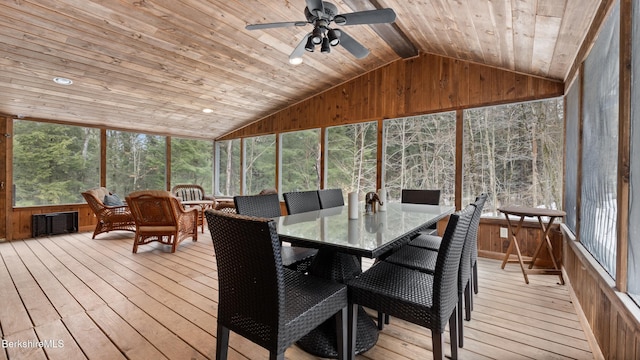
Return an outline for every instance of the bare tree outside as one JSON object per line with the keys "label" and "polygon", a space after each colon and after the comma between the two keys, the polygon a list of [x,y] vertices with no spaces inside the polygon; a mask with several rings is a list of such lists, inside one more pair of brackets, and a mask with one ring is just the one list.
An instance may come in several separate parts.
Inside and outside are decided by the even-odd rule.
{"label": "bare tree outside", "polygon": [[483,192],[491,194],[485,208],[485,214],[499,215],[497,209],[503,205],[510,204],[557,209],[561,207],[562,195],[562,169],[564,126],[562,98],[474,109],[464,110],[463,204],[472,202],[477,195]]}
{"label": "bare tree outside", "polygon": [[441,189],[442,204],[450,205],[454,203],[455,179],[456,121],[454,112],[443,113],[417,116],[387,120],[384,123],[384,184],[390,201],[399,201],[402,189]]}

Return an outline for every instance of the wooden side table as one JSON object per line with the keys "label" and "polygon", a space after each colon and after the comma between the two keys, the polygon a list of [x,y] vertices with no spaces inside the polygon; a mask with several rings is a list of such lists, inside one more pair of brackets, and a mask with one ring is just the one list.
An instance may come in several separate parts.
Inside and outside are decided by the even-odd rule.
{"label": "wooden side table", "polygon": [[188,200],[181,202],[182,204],[191,207],[198,207],[198,222],[202,229],[202,233],[204,233],[204,222],[205,224],[204,210],[213,208],[215,200]]}
{"label": "wooden side table", "polygon": [[[556,218],[562,218],[567,214],[563,211],[549,209],[513,206],[505,206],[497,209],[504,214],[509,228],[510,240],[508,248],[501,266],[502,270],[508,262],[519,262],[526,283],[529,284],[528,274],[553,275],[559,276],[560,280],[560,284],[564,285],[564,282],[561,270],[556,261],[553,251],[553,247],[549,237],[549,233],[551,226]],[[523,261],[517,237],[524,221],[525,217],[536,217],[543,234],[542,238],[537,247],[530,261],[525,269],[525,262]],[[535,262],[543,246],[547,249],[553,264],[553,268],[539,269],[533,269]],[[515,229],[511,221],[510,216],[519,216],[520,219]],[[516,251],[517,260],[509,260],[514,247]],[[541,218],[548,217],[549,221],[545,224]]]}

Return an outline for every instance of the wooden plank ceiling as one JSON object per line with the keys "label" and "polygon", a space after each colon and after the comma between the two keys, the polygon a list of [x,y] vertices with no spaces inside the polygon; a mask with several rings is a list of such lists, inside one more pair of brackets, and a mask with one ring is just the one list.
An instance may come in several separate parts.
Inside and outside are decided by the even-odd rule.
{"label": "wooden plank ceiling", "polygon": [[[385,64],[422,53],[432,53],[564,81],[602,0],[495,0],[491,1],[461,0],[355,0],[333,1],[340,13],[390,7],[398,16],[394,24],[345,26],[344,30],[370,50],[370,56],[357,60],[342,47],[333,48],[330,54],[304,53],[303,64],[295,66],[288,63],[289,54],[312,26],[246,31],[246,24],[304,20],[305,0],[14,0],[0,2],[0,113],[23,118],[47,119],[187,137],[215,138]],[[58,76],[73,79],[71,86],[56,85],[51,79]],[[213,109],[211,114],[202,113],[203,108]]]}

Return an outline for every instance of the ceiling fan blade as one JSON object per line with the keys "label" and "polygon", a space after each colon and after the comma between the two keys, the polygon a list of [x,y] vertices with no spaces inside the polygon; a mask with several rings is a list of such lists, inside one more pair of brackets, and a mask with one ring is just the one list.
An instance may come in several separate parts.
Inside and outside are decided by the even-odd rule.
{"label": "ceiling fan blade", "polygon": [[384,9],[363,11],[343,14],[335,16],[334,22],[339,25],[351,25],[368,24],[389,23],[394,22],[396,18],[396,14],[393,9],[389,8]]}
{"label": "ceiling fan blade", "polygon": [[313,33],[309,33],[304,36],[300,42],[292,52],[289,57],[290,63],[292,59],[297,58],[301,58],[305,51],[305,46],[308,39],[312,34]]}
{"label": "ceiling fan blade", "polygon": [[311,14],[312,14],[319,17],[324,13],[324,8],[323,1],[321,0],[306,0],[307,8]]}
{"label": "ceiling fan blade", "polygon": [[246,25],[245,29],[250,30],[267,29],[274,28],[287,27],[300,26],[304,26],[308,24],[308,22],[304,21],[297,21],[295,22],[280,22],[260,24],[252,24]]}
{"label": "ceiling fan blade", "polygon": [[340,44],[348,51],[357,58],[360,59],[365,57],[371,52],[357,41],[341,29],[340,30]]}

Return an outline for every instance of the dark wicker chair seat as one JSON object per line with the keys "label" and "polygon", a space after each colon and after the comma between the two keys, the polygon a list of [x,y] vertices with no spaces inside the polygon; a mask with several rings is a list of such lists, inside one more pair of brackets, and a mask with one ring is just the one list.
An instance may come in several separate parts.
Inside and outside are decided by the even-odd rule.
{"label": "dark wicker chair seat", "polygon": [[218,270],[219,292],[216,359],[227,359],[230,330],[269,350],[271,359],[283,359],[286,348],[315,328],[335,315],[339,354],[340,359],[346,358],[346,346],[347,290],[346,285],[283,268],[280,247],[275,221],[269,219],[245,216],[206,209],[205,213],[213,241]]}
{"label": "dark wicker chair seat", "polygon": [[349,301],[353,309],[350,313],[349,326],[349,335],[350,353],[353,354],[355,318],[351,316],[358,304],[405,320],[429,328],[432,332],[433,358],[440,360],[444,358],[443,353],[444,340],[442,336],[448,321],[451,335],[451,358],[456,360],[458,344],[456,309],[458,302],[458,274],[464,242],[473,213],[474,208],[471,206],[450,216],[440,250],[437,254],[436,266],[433,275],[383,261],[379,263],[348,283],[349,289]]}
{"label": "dark wicker chair seat", "polygon": [[[235,196],[234,201],[236,213],[243,215],[266,218],[272,218],[281,216],[280,201],[276,192],[263,195],[243,196]],[[281,246],[281,254],[283,265],[288,268],[303,272],[307,270],[318,250],[309,248],[288,246]]]}
{"label": "dark wicker chair seat", "polygon": [[420,248],[433,250],[437,251],[439,249],[442,239],[442,237],[436,235],[428,234],[420,234],[411,241],[408,245]]}
{"label": "dark wicker chair seat", "polygon": [[416,270],[432,274],[435,272],[436,263],[438,255],[438,252],[433,250],[418,248],[411,246],[403,246],[397,251],[390,255],[384,261]]}

